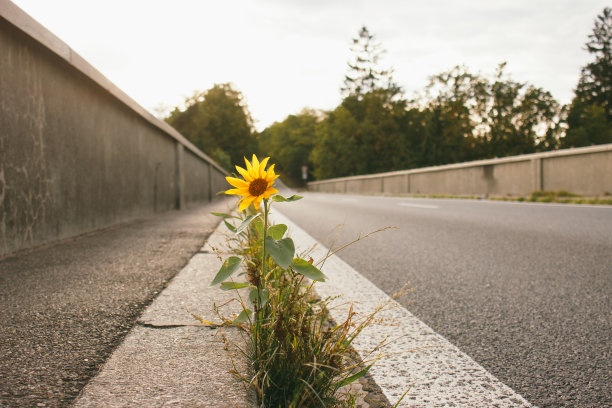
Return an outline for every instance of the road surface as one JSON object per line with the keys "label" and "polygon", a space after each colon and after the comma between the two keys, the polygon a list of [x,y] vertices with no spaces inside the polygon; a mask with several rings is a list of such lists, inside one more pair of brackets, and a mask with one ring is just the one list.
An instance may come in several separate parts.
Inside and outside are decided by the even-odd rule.
{"label": "road surface", "polygon": [[20,253],[0,261],[0,398],[0,407],[64,407],[70,404],[134,325],[141,312],[200,248],[218,223],[218,218],[208,213],[226,210],[226,202],[220,201],[189,210],[171,212],[122,224],[103,230]]}
{"label": "road surface", "polygon": [[407,283],[415,291],[400,299],[410,311],[473,358],[498,378],[536,405],[544,407],[571,406],[592,407],[612,405],[612,309],[610,298],[612,291],[612,207],[497,202],[481,200],[449,200],[337,195],[306,193],[300,202],[275,204],[276,208],[322,243],[336,247],[363,234],[384,226],[398,227],[377,234],[343,250],[338,255],[387,293],[392,294]]}

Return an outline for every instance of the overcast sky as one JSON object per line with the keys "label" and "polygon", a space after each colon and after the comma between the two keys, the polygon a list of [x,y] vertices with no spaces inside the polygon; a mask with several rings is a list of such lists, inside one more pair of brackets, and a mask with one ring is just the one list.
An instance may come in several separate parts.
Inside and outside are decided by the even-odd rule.
{"label": "overcast sky", "polygon": [[395,79],[410,96],[423,90],[430,75],[446,71],[458,64],[466,65],[471,71],[489,74],[503,61],[507,61],[507,71],[514,80],[529,83],[549,91],[562,103],[570,102],[582,66],[592,59],[583,48],[595,18],[609,3],[597,0],[335,0],[242,0],[220,1],[194,0],[13,0],[16,4],[65,42],[120,88],[152,113],[161,105],[176,106],[195,91],[209,89],[216,83],[231,82],[243,93],[259,130],[304,108],[333,109],[340,101],[340,89],[350,54],[349,45],[364,24],[387,51],[380,65],[395,68]]}

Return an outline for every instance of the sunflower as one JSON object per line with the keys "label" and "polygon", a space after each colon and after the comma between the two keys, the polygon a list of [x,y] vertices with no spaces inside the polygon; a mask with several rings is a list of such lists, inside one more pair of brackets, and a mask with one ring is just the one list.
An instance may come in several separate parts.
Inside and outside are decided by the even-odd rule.
{"label": "sunflower", "polygon": [[255,155],[253,155],[251,164],[245,157],[246,170],[236,165],[236,169],[245,180],[232,177],[226,177],[227,182],[236,188],[225,191],[225,194],[244,196],[239,202],[239,211],[243,211],[252,203],[257,211],[262,200],[268,198],[279,191],[272,187],[274,180],[279,176],[274,174],[274,163],[265,171],[265,167],[270,157],[263,159],[260,163]]}

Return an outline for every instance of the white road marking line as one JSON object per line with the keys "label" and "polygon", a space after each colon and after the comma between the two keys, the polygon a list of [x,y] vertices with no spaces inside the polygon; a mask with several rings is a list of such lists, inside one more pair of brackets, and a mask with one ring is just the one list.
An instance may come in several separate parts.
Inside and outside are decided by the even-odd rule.
{"label": "white road marking line", "polygon": [[435,205],[418,204],[403,202],[399,202],[398,205],[408,207],[419,208],[436,209],[440,207]]}
{"label": "white road marking line", "polygon": [[[501,382],[467,355],[409,312],[340,258],[334,255],[326,260],[322,270],[329,278],[326,282],[316,284],[316,290],[321,297],[339,297],[330,312],[336,321],[345,320],[351,303],[360,316],[366,315],[385,302],[396,307],[378,314],[378,319],[364,329],[352,343],[364,360],[373,356],[366,353],[381,344],[394,340],[376,351],[383,355],[369,371],[391,403],[395,404],[408,389],[407,393],[399,407],[493,406],[498,407],[531,407],[532,405],[520,395]],[[298,254],[306,251],[317,261],[326,256],[328,250],[277,210],[271,212],[271,220],[276,223],[285,223],[288,227],[288,235],[292,237]]]}

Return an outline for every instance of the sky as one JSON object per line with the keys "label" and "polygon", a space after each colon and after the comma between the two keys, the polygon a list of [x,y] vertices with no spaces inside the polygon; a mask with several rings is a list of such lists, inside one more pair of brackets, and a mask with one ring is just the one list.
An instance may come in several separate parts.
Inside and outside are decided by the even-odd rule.
{"label": "sky", "polygon": [[563,104],[570,103],[582,67],[593,59],[584,48],[596,17],[609,3],[597,0],[244,0],[219,1],[199,0],[12,0],[22,9],[72,48],[111,81],[146,109],[157,115],[181,104],[187,97],[210,88],[215,84],[230,82],[243,94],[258,131],[306,108],[329,110],[341,103],[340,90],[351,54],[349,48],[361,27],[365,25],[386,51],[381,61],[381,68],[394,68],[394,78],[409,98],[423,93],[429,77],[448,70],[457,65],[464,65],[472,72],[491,76],[499,63],[507,62],[506,72],[514,80],[544,88]]}

